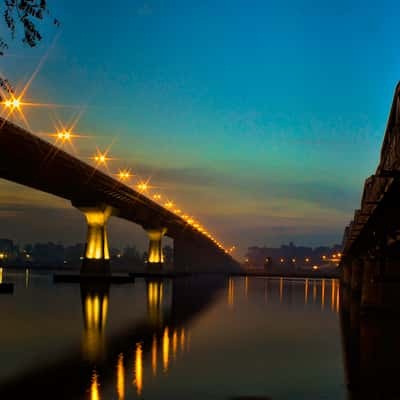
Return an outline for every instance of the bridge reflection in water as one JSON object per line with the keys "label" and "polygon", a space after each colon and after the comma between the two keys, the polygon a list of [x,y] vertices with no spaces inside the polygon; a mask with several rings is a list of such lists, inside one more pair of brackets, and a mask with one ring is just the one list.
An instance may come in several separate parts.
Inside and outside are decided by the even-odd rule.
{"label": "bridge reflection in water", "polygon": [[344,288],[341,312],[341,324],[345,365],[346,381],[349,391],[349,400],[400,399],[400,387],[398,383],[400,350],[399,343],[400,321],[398,314],[379,312],[374,313],[364,312],[357,297],[352,294],[350,288]]}
{"label": "bridge reflection in water", "polygon": [[[187,342],[188,334],[186,328],[174,326],[173,320],[169,317],[174,297],[168,295],[171,282],[166,282],[161,280],[149,281],[145,282],[147,287],[148,321],[156,331],[152,336],[143,336],[140,341],[136,342],[133,352],[129,350],[118,353],[115,372],[116,392],[118,400],[123,400],[126,396],[128,385],[134,387],[138,397],[142,394],[144,384],[145,366],[145,358],[149,352],[151,365],[151,373],[154,378],[160,373],[164,374],[168,373],[171,363],[176,361],[180,354],[188,349]],[[106,351],[104,344],[104,335],[106,326],[109,286],[102,285],[93,287],[81,286],[82,303],[84,319],[84,341],[83,352],[91,362],[100,362]],[[97,400],[101,398],[102,376],[94,367],[91,376],[89,391],[91,400]],[[132,371],[131,380],[126,376]],[[106,375],[105,384],[110,379]],[[179,296],[179,289],[175,296]],[[175,282],[172,286],[176,286]]]}
{"label": "bridge reflection in water", "polygon": [[[160,373],[168,373],[171,363],[177,359],[181,353],[188,349],[186,341],[188,336],[185,327],[174,326],[176,322],[171,316],[173,306],[176,315],[176,307],[177,301],[181,302],[180,295],[179,283],[162,280],[146,280],[147,304],[147,324],[156,331],[151,335],[143,335],[140,340],[135,343],[133,353],[130,349],[117,354],[116,371],[116,393],[119,400],[125,399],[126,389],[129,384],[134,387],[137,395],[141,396],[144,383],[144,358],[149,352],[151,363],[151,373],[154,378]],[[83,335],[83,357],[92,364],[107,363],[107,353],[105,333],[109,299],[110,285],[106,283],[89,284],[84,282],[81,286],[81,298],[83,313],[84,328]],[[91,400],[97,400],[101,398],[102,377],[104,372],[100,374],[98,367],[92,369],[89,391]],[[127,365],[131,365],[132,379],[127,378]],[[184,291],[193,286],[187,282],[184,286]],[[106,383],[109,378],[106,374]]]}

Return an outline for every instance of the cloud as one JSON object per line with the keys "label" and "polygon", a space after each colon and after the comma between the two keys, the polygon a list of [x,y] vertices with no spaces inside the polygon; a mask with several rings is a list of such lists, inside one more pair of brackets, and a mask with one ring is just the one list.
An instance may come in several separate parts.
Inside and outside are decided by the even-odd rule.
{"label": "cloud", "polygon": [[[317,180],[303,181],[294,183],[286,179],[272,179],[267,176],[260,176],[250,173],[237,175],[233,166],[226,171],[217,169],[194,167],[182,167],[154,166],[142,163],[133,165],[132,170],[139,171],[140,176],[144,177],[151,176],[155,185],[159,185],[161,189],[169,190],[178,196],[188,197],[192,194],[200,195],[204,193],[211,201],[214,196],[218,199],[225,196],[230,202],[243,203],[247,202],[251,205],[255,200],[267,203],[275,203],[274,207],[279,209],[279,204],[285,205],[288,200],[309,203],[319,208],[329,209],[349,213],[359,204],[360,198],[359,188],[350,188],[338,183]],[[273,200],[279,199],[278,203]],[[253,170],[249,166],[249,171]],[[287,200],[282,203],[282,199]]]}

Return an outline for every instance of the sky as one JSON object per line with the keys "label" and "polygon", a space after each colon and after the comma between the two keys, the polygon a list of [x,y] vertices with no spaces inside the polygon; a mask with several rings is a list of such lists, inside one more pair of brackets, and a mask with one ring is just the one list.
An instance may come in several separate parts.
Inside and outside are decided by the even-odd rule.
{"label": "sky", "polygon": [[[59,106],[25,109],[31,129],[38,135],[54,131],[54,120],[67,122],[79,116],[76,132],[89,137],[76,140],[74,149],[67,149],[88,163],[97,146],[102,149],[112,144],[110,170],[115,173],[120,167],[129,167],[141,179],[149,179],[154,188],[202,223],[228,247],[236,245],[240,257],[250,245],[273,246],[292,241],[300,245],[328,245],[341,242],[343,231],[359,204],[364,181],[375,170],[395,87],[400,76],[400,56],[398,44],[400,5],[393,1],[224,1],[95,1],[61,0],[48,2],[52,12],[61,22],[60,28],[53,27],[49,20],[40,26],[44,39],[38,48],[31,49],[19,44],[17,35],[6,55],[0,59],[0,72],[20,88],[39,65],[39,70],[25,96],[30,100]],[[20,242],[58,240],[68,243],[84,242],[86,228],[83,217],[66,201],[0,180],[0,235]],[[113,219],[110,224],[110,243],[118,247],[135,242],[140,247],[147,245],[144,231],[130,223]],[[0,31],[8,39],[4,25]]]}

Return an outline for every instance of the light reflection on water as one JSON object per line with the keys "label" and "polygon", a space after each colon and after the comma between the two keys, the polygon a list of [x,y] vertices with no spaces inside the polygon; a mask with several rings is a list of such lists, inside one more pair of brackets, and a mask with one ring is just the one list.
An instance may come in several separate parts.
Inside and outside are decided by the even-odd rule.
{"label": "light reflection on water", "polygon": [[[36,329],[26,329],[15,342],[10,343],[9,358],[13,368],[8,368],[7,360],[0,360],[0,396],[22,391],[21,382],[30,383],[30,393],[37,391],[41,398],[54,398],[52,386],[57,387],[60,399],[86,399],[97,400],[143,398],[205,398],[226,399],[238,396],[268,396],[273,399],[345,399],[345,394],[338,315],[340,302],[340,289],[337,280],[299,280],[252,278],[197,278],[156,281],[137,280],[134,285],[122,286],[53,285],[50,279],[30,273],[8,275],[16,283],[15,296],[0,298],[0,311],[19,309],[16,317],[9,320],[4,333],[0,331],[0,344],[6,340],[24,319],[48,326],[43,336],[53,338],[47,349],[36,337]],[[22,341],[33,360],[36,353],[42,356],[26,366],[23,360]],[[33,300],[34,309],[23,308]],[[80,346],[76,346],[78,337],[82,337]],[[62,379],[67,372],[69,377],[67,381]],[[83,316],[80,322],[77,314]]]}
{"label": "light reflection on water", "polygon": [[[304,286],[304,305],[319,303],[324,311],[326,301],[330,301],[331,311],[338,313],[340,309],[340,282],[336,279],[296,279],[274,278],[267,279],[265,278],[252,278],[254,283],[256,280],[263,281],[264,293],[264,301],[266,304],[271,296],[274,296],[277,285],[279,285],[279,304],[292,299],[293,295],[300,295],[299,287]],[[244,289],[244,298],[248,298],[249,286],[249,277],[245,277],[240,280],[232,277],[228,279],[227,298],[227,302],[229,306],[234,307],[235,303],[235,297],[240,289],[240,284],[242,284]],[[301,300],[299,296],[295,301],[297,305],[301,304]],[[329,294],[326,290],[330,291],[330,300],[326,298]],[[310,300],[310,289],[312,292],[312,297]],[[259,287],[261,285],[255,285]]]}

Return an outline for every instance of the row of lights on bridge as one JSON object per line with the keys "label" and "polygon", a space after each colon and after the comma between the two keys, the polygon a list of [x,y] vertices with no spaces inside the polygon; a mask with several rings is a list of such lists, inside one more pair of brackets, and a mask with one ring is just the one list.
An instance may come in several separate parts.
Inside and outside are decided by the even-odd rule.
{"label": "row of lights on bridge", "polygon": [[[324,255],[320,256],[323,261],[340,262],[342,255],[343,254],[339,252],[338,253],[334,253],[331,257]],[[310,257],[307,257],[303,260],[307,263],[311,262],[312,261]],[[297,259],[296,258],[293,258],[289,259],[292,263],[296,263]],[[272,260],[270,258],[266,258],[264,262],[268,263]],[[285,258],[280,258],[280,263],[284,263],[285,262]],[[245,262],[248,263],[249,261],[248,257],[247,259],[246,257]],[[319,267],[315,268],[316,269]]]}
{"label": "row of lights on bridge", "polygon": [[[229,254],[235,250],[235,245],[227,249],[197,221],[193,217],[186,214],[170,200],[164,201],[163,196],[159,193],[150,194],[151,186],[149,185],[149,181],[141,181],[134,187],[137,191],[144,195],[148,194],[151,199],[161,204],[169,210],[182,218],[189,225],[205,236],[209,239],[222,250]],[[21,101],[21,97],[12,97],[2,102],[2,103],[5,108],[9,110],[7,118],[15,111],[18,111],[25,122],[21,107],[24,105],[35,105],[32,103],[26,103]],[[49,136],[55,137],[57,143],[63,145],[67,143],[72,143],[72,139],[83,137],[75,133],[74,134],[72,129],[64,129],[64,128]],[[109,157],[109,148],[103,152],[97,148],[95,155],[89,158],[95,162],[95,167],[98,168],[104,166],[108,173],[107,162],[113,160],[113,158]],[[121,181],[126,182],[135,176],[130,169],[120,169],[117,174],[113,174]]]}

